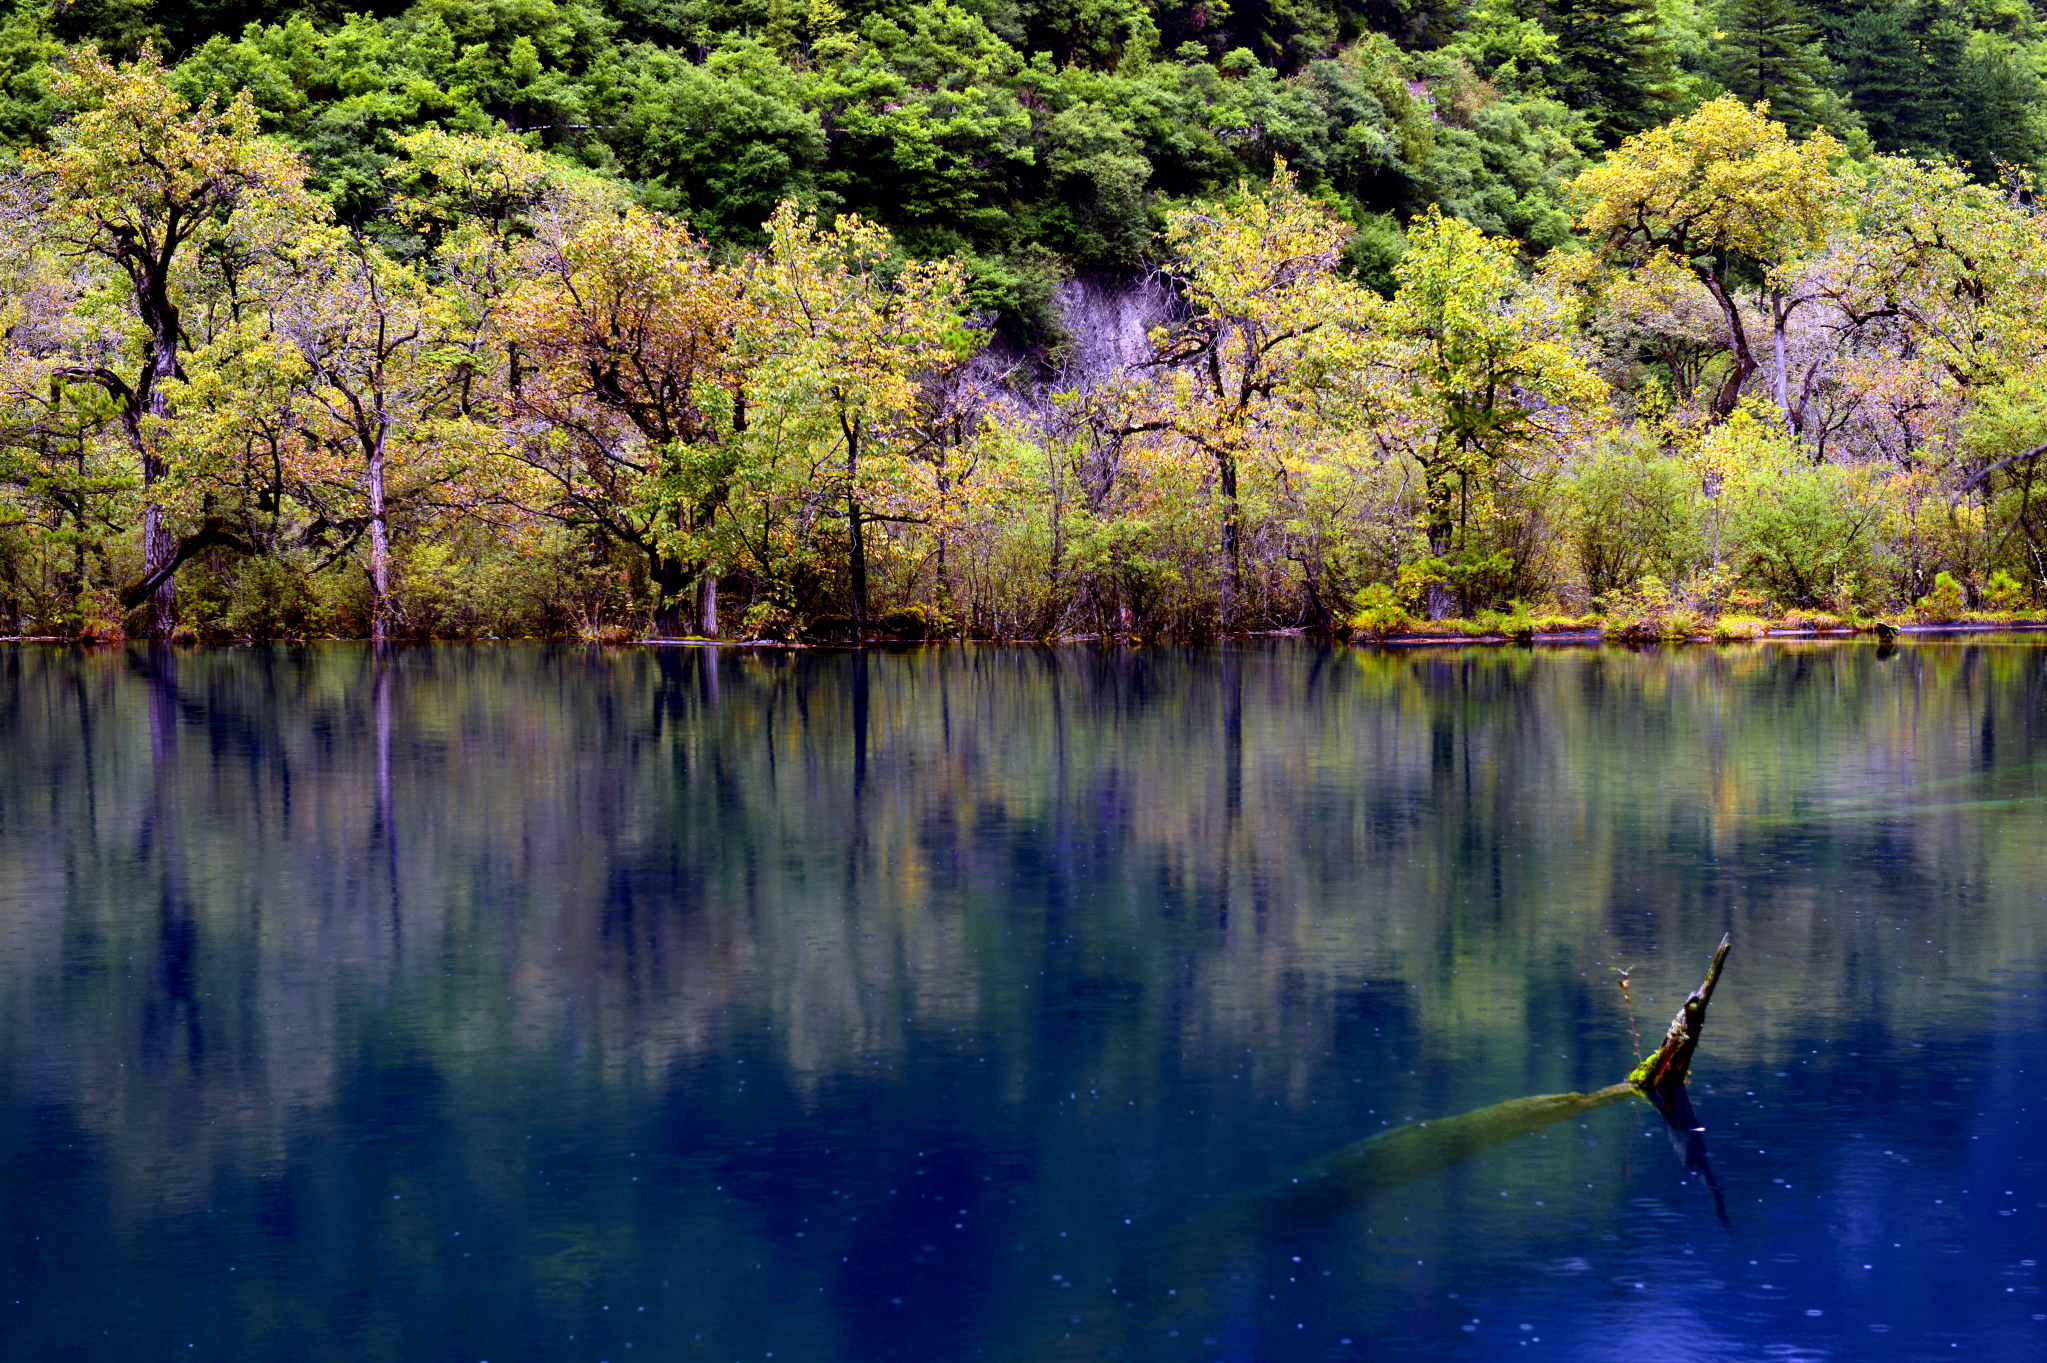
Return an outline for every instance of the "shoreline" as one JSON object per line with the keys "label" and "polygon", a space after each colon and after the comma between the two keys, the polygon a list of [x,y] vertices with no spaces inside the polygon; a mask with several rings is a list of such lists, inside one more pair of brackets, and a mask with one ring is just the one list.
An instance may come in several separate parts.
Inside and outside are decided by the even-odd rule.
{"label": "shoreline", "polygon": [[[483,637],[475,639],[392,640],[394,647],[436,643],[577,645],[607,648],[695,648],[802,651],[846,651],[947,646],[977,646],[1039,648],[1107,643],[1129,648],[1192,647],[1241,640],[1276,638],[1319,639],[1349,647],[1403,649],[1521,646],[1556,647],[1690,645],[1731,646],[1781,640],[1935,639],[1958,636],[1993,636],[2047,633],[2047,618],[2003,621],[1934,622],[1893,625],[1881,621],[1866,627],[1770,626],[1749,634],[1721,638],[1707,631],[1674,637],[1633,638],[1596,626],[1580,629],[1535,631],[1522,637],[1499,632],[1479,633],[1412,631],[1339,639],[1298,629],[1238,632],[1189,643],[1085,634],[1046,639],[888,639],[857,643],[654,636],[620,640]],[[331,636],[297,639],[168,642],[147,639],[87,640],[64,636],[4,635],[0,644],[48,644],[87,648],[110,648],[144,644],[183,648],[251,647],[268,644],[370,643],[367,639]]]}
{"label": "shoreline", "polygon": [[1601,627],[1575,631],[1537,631],[1524,640],[1498,633],[1480,635],[1410,632],[1350,641],[1353,647],[1378,646],[1408,648],[1473,644],[1494,645],[1521,643],[1532,645],[1608,645],[1638,647],[1664,644],[1728,646],[1765,642],[1775,639],[1799,640],[1812,639],[1844,641],[1869,638],[1887,642],[1886,636],[1914,638],[1972,635],[2003,635],[2047,632],[2047,620],[1929,623],[1864,628],[1844,627],[1770,627],[1748,636],[1721,638],[1704,632],[1675,637],[1629,639],[1623,635],[1608,635]]}

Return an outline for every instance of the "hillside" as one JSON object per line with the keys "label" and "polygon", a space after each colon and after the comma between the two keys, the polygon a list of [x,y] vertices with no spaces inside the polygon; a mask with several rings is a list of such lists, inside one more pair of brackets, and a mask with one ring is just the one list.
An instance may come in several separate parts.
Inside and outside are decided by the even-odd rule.
{"label": "hillside", "polygon": [[617,8],[433,0],[380,16],[103,5],[13,9],[0,42],[11,152],[0,171],[0,608],[15,634],[96,639],[680,634],[773,639],[1183,637],[1272,628],[1377,635],[1450,619],[1509,636],[1595,611],[1632,636],[1751,635],[1765,615],[1956,617],[2033,608],[2047,589],[2047,514],[2033,501],[2047,438],[2047,237],[2031,186],[2041,144],[2030,10],[1800,12],[1786,0],[1732,0],[1720,9],[985,8]]}

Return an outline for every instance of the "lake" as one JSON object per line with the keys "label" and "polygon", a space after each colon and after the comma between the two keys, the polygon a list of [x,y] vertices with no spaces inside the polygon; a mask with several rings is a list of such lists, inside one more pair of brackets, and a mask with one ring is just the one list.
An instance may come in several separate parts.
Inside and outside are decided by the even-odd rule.
{"label": "lake", "polygon": [[[1348,1359],[2047,1359],[2047,1093],[2047,649],[2018,639],[1649,650],[1334,651],[1292,641],[1182,650],[944,648],[873,654],[529,647],[0,650],[0,1356],[23,1359],[557,1360]],[[1658,1037],[1725,931],[1735,941],[1692,1074],[1693,1133],[1631,1096],[1291,1215],[1267,1214],[1311,1163],[1361,1139],[1510,1100],[1612,1085]]]}

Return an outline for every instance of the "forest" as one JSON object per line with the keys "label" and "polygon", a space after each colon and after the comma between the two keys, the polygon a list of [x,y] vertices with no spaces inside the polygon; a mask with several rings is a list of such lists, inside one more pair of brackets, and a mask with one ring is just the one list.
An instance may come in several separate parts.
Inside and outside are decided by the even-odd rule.
{"label": "forest", "polygon": [[2047,515],[2033,497],[2047,438],[2047,231],[2032,189],[2047,147],[2040,83],[2047,31],[2029,5],[1901,0],[1341,0],[994,0],[841,6],[834,0],[435,0],[352,13],[251,1],[18,0],[0,34],[0,633],[93,640],[694,636],[778,640],[1185,638],[1281,629],[1367,637],[1418,628],[1519,633],[1564,620],[1638,637],[1743,636],[1765,621],[2006,618],[2047,601]]}

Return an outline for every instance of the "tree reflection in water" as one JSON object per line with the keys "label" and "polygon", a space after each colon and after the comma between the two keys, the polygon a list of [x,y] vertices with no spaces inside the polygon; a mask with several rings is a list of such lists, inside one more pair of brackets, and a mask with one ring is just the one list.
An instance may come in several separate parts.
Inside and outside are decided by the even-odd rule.
{"label": "tree reflection in water", "polygon": [[[2025,1353],[2016,1244],[2043,1229],[1997,1056],[2026,1048],[2046,927],[2047,651],[2020,643],[1417,655],[1258,644],[1204,650],[917,650],[903,654],[351,646],[0,652],[0,1262],[23,1314],[2,1319],[8,1353],[122,1357],[192,1341],[220,1357],[576,1357],[581,1346],[788,1356],[904,1358],[1057,1340],[1138,1255],[1223,1208],[1252,1206],[1276,1173],[1432,1114],[1484,1111],[1515,1095],[1597,1090],[1632,1058],[1616,962],[1655,1016],[1699,979],[1703,947],[1727,927],[1744,943],[1692,1095],[1715,1121],[1716,1161],[1674,1103],[1664,1109],[1692,1179],[1627,1158],[1617,1111],[1589,1111],[1236,1244],[1187,1325],[1120,1337],[1160,1358],[1203,1338],[1261,1357],[1323,1357],[1340,1339],[1443,1350],[1511,1314],[1594,1351],[1729,1283],[1772,1301],[1795,1289],[1774,1339],[1841,1350],[1940,1330]],[[1730,1237],[1691,1238],[1699,1220],[1798,1256],[1763,1292]],[[1994,1182],[2000,1205],[1921,1231]],[[1587,1317],[1574,1274],[1616,1296]],[[1927,1257],[1874,1286],[1908,1241]]]}

